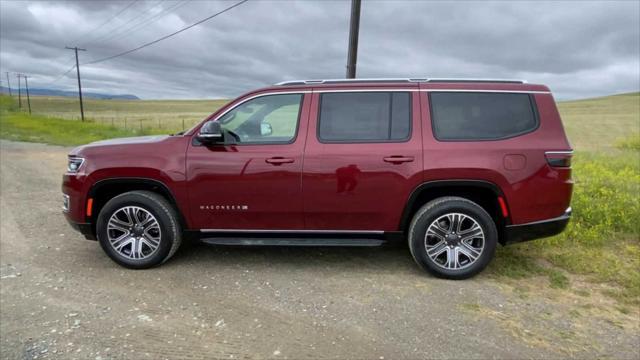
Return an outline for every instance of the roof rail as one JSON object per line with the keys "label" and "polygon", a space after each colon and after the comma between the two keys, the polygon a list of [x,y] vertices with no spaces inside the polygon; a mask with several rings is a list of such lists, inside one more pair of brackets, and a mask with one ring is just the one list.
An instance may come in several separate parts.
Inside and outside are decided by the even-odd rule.
{"label": "roof rail", "polygon": [[501,79],[479,78],[431,78],[426,81],[429,82],[437,82],[458,83],[456,82],[463,83],[467,83],[471,82],[476,83],[513,83],[524,84],[528,82],[527,80],[517,79]]}
{"label": "roof rail", "polygon": [[480,82],[485,83],[516,83],[523,84],[528,82],[526,80],[508,79],[496,79],[474,78],[357,78],[355,79],[323,79],[301,80],[284,81],[275,84],[275,86],[292,85],[304,85],[323,84],[346,83],[376,83],[391,82],[395,83],[400,82],[438,82],[461,83],[475,82],[476,83]]}

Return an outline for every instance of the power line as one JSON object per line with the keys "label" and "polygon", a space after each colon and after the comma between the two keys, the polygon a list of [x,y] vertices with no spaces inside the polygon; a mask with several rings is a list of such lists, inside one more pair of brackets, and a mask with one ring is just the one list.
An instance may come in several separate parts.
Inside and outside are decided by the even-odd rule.
{"label": "power line", "polygon": [[80,38],[85,37],[94,32],[100,29],[107,24],[113,20],[136,3],[136,0],[133,0],[123,8],[120,10],[114,15],[96,27],[80,36],[73,41],[74,43],[78,43],[77,42]]}
{"label": "power line", "polygon": [[[149,7],[137,12],[137,15],[135,15],[131,18],[118,26],[111,31],[101,35],[94,39],[92,42],[93,43],[103,42],[111,39],[117,36],[126,33],[130,29],[152,17],[155,14],[150,14],[149,18],[145,14],[154,9],[159,5],[168,0],[159,0],[152,3]],[[130,27],[129,25],[133,23]]]}
{"label": "power line", "polygon": [[176,35],[189,29],[203,23],[236,7],[239,6],[248,1],[249,0],[242,0],[229,7],[226,8],[214,14],[192,24],[179,30],[148,43],[142,45],[133,49],[114,55],[82,64],[84,65],[95,64],[129,54],[154,44],[171,37]]}
{"label": "power line", "polygon": [[130,33],[132,33],[146,25],[151,23],[167,15],[178,8],[188,3],[189,0],[183,0],[177,2],[171,6],[145,19],[144,19],[136,24],[134,24],[128,28],[122,29],[122,31],[117,31],[111,36],[104,39],[105,42],[113,40],[118,40],[122,38]]}
{"label": "power line", "polygon": [[47,86],[52,84],[60,80],[61,79],[70,72],[74,69],[75,69],[76,65],[74,63],[71,67],[62,74],[52,81],[44,84],[44,86]]}

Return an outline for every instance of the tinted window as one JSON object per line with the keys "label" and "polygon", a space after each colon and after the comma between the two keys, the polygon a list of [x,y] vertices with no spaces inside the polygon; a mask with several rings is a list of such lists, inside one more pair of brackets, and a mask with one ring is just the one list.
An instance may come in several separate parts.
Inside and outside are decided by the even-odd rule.
{"label": "tinted window", "polygon": [[319,130],[319,139],[330,142],[367,141],[395,141],[408,139],[410,132],[410,94],[406,92],[355,92],[353,93],[325,93],[321,95]]}
{"label": "tinted window", "polygon": [[256,98],[243,103],[227,113],[218,120],[223,129],[231,132],[239,137],[239,143],[285,143],[293,141],[296,133],[302,97],[302,94],[283,94],[281,95],[268,95]]}
{"label": "tinted window", "polygon": [[504,93],[475,93],[431,92],[430,98],[433,126],[436,138],[440,140],[484,140],[505,138],[531,131],[537,127],[537,121],[530,94]]}

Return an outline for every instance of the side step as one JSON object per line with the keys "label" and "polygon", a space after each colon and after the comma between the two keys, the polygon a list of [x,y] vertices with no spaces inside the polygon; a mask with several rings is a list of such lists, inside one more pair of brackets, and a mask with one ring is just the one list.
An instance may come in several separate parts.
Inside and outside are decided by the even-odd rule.
{"label": "side step", "polygon": [[202,242],[212,245],[250,246],[303,246],[326,247],[331,247],[335,246],[342,247],[370,247],[381,246],[387,242],[381,239],[354,238],[350,239],[322,238],[268,238],[212,237],[201,238]]}

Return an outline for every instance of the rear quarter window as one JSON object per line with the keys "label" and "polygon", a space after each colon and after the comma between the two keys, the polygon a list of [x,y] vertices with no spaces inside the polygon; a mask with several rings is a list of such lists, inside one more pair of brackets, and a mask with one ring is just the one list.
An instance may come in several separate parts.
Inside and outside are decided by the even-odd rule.
{"label": "rear quarter window", "polygon": [[429,97],[431,111],[432,125],[436,139],[448,141],[499,140],[524,134],[535,130],[538,126],[538,118],[534,100],[530,94],[522,93],[492,93],[470,92],[430,92]]}

